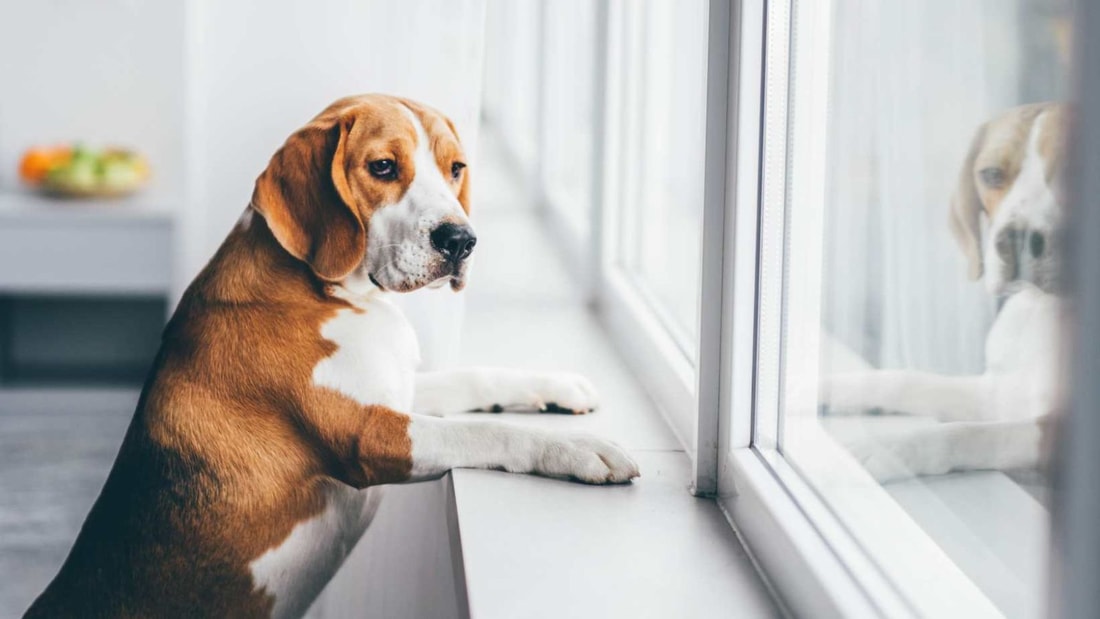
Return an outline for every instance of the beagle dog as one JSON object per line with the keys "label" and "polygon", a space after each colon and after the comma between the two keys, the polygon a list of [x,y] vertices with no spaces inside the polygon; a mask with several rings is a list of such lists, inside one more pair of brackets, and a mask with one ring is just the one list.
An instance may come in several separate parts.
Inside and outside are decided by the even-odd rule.
{"label": "beagle dog", "polygon": [[463,287],[476,238],[469,221],[469,172],[455,127],[439,112],[415,102],[380,94],[341,98],[288,138],[256,181],[250,206],[209,263],[188,288],[163,334],[162,345],[110,475],[60,571],[27,612],[27,617],[296,617],[305,612],[366,529],[378,505],[380,485],[436,479],[456,467],[493,469],[566,478],[593,484],[625,483],[639,475],[637,465],[621,447],[594,436],[553,433],[496,422],[445,419],[424,414],[519,407],[587,412],[597,405],[590,382],[576,375],[478,368],[417,374],[417,336],[390,296],[428,286]]}
{"label": "beagle dog", "polygon": [[876,408],[895,412],[934,417],[944,422],[876,443],[858,443],[848,447],[879,481],[912,475],[934,475],[958,470],[1040,468],[1049,449],[1049,419],[1063,407],[1062,336],[1066,304],[1063,296],[1061,239],[1065,214],[1062,178],[1065,169],[1064,146],[1068,109],[1063,104],[1040,103],[1010,109],[979,127],[962,168],[950,211],[950,229],[967,259],[969,278],[977,280],[1002,304],[985,342],[986,372],[973,376],[948,376],[909,370],[865,370],[833,375],[822,381],[822,402],[831,410],[864,411]]}

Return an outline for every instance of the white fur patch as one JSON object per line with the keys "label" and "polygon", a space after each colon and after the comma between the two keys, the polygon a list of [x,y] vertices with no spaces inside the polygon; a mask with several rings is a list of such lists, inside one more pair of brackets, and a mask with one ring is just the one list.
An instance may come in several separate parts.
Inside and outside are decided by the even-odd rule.
{"label": "white fur patch", "polygon": [[249,564],[255,586],[276,598],[272,615],[276,619],[298,617],[302,616],[343,562],[363,533],[376,512],[382,496],[382,488],[370,488],[362,491],[337,483],[331,483],[327,493],[325,510],[316,517],[298,524],[278,547],[269,550]]}
{"label": "white fur patch", "polygon": [[[316,365],[313,372],[313,382],[319,387],[333,389],[365,405],[378,404],[399,410],[410,410],[413,399],[415,369],[419,362],[419,348],[415,333],[401,311],[389,301],[386,294],[373,287],[363,295],[339,286],[334,286],[333,293],[353,303],[356,309],[344,309],[322,326],[321,335],[337,345],[336,352]],[[274,617],[296,617],[302,615],[342,563],[347,554],[366,529],[381,499],[382,488],[359,490],[335,482],[328,491],[325,510],[316,517],[298,524],[281,544],[254,560],[250,567],[255,587],[275,597]]]}
{"label": "white fur patch", "polygon": [[404,411],[411,410],[415,385],[415,370],[420,361],[418,341],[414,330],[400,310],[390,302],[385,293],[377,291],[358,301],[356,309],[344,309],[322,326],[321,336],[337,345],[338,350],[315,366],[312,379],[315,385],[335,390],[365,405],[377,404]]}

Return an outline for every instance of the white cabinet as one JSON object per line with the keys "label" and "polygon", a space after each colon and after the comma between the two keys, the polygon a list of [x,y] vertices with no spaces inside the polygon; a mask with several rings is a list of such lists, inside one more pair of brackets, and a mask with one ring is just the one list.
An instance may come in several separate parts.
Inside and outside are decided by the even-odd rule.
{"label": "white cabinet", "polygon": [[126,200],[96,202],[52,199],[28,193],[0,193],[0,386],[118,384],[139,385],[156,353],[172,290],[175,234],[172,208],[139,196]]}

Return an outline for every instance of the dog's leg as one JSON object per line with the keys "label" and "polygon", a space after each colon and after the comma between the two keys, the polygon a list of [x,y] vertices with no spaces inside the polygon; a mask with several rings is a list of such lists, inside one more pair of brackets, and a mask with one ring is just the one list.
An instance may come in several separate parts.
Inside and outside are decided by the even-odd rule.
{"label": "dog's leg", "polygon": [[864,439],[846,446],[876,480],[885,481],[913,476],[936,475],[965,470],[999,470],[1040,467],[1044,450],[1044,424],[1038,421],[1019,421],[1015,422],[968,422],[946,423],[918,429],[880,440]]}
{"label": "dog's leg", "polygon": [[412,441],[413,466],[411,479],[415,481],[438,477],[452,468],[484,468],[576,479],[588,483],[623,483],[639,475],[638,467],[626,451],[611,442],[591,435],[551,432],[491,421],[461,421],[414,415],[409,427],[409,435]]}
{"label": "dog's leg", "polygon": [[837,411],[859,412],[876,408],[908,414],[930,416],[946,421],[988,421],[1000,419],[1028,419],[1047,413],[1028,390],[1029,385],[1025,377],[1000,377],[987,374],[966,376],[949,376],[911,370],[872,370],[831,375],[822,381],[820,394],[822,403]]}
{"label": "dog's leg", "polygon": [[543,372],[509,369],[476,367],[456,370],[417,373],[413,411],[422,414],[437,415],[475,410],[498,411],[509,409],[538,410],[551,412],[585,413],[595,409],[598,403],[596,390],[586,378],[577,374],[565,372]]}
{"label": "dog's leg", "polygon": [[317,425],[317,438],[328,446],[331,453],[342,465],[333,472],[345,482],[357,487],[435,479],[454,468],[477,468],[569,478],[593,484],[623,483],[639,475],[637,465],[625,450],[611,442],[591,435],[557,433],[492,421],[464,421],[401,413],[382,406],[351,407],[344,402],[322,415],[324,425]]}

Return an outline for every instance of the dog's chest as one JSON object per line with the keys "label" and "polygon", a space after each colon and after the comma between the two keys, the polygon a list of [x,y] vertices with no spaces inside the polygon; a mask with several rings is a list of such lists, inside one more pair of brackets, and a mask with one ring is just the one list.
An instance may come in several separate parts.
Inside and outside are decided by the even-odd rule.
{"label": "dog's chest", "polygon": [[1018,373],[1030,380],[1053,380],[1061,359],[1059,355],[1061,331],[1059,327],[1063,324],[1062,303],[1058,297],[1043,292],[1029,285],[1007,299],[992,326],[986,342],[986,360],[988,368],[1001,374]]}
{"label": "dog's chest", "polygon": [[336,390],[364,405],[383,405],[406,413],[412,406],[415,372],[420,360],[417,336],[401,311],[382,295],[376,295],[352,308],[342,309],[332,318],[322,325],[321,336],[336,345],[335,352],[315,365],[312,378],[315,385]]}
{"label": "dog's chest", "polygon": [[359,490],[334,482],[325,491],[325,507],[321,513],[296,525],[285,540],[251,562],[249,566],[255,588],[275,597],[272,618],[301,617],[340,567],[371,521],[381,501],[384,488],[378,487]]}
{"label": "dog's chest", "polygon": [[[335,352],[315,365],[312,377],[315,386],[336,390],[364,405],[383,405],[404,412],[410,411],[413,399],[415,369],[419,362],[418,342],[414,331],[400,310],[381,295],[376,295],[342,310],[321,326],[321,336],[336,345]],[[325,508],[321,513],[296,525],[285,540],[253,561],[250,566],[255,585],[275,597],[274,617],[300,617],[324,587],[369,525],[381,498],[382,488],[360,490],[334,482],[325,492]]]}

